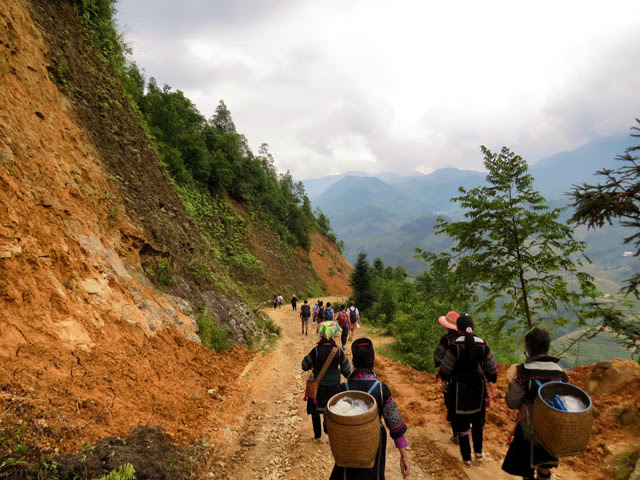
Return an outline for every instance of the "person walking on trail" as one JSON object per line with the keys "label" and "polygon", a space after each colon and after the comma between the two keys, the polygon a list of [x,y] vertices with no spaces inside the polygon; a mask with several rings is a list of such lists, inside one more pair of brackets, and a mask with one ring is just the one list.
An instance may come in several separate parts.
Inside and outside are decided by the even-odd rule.
{"label": "person walking on trail", "polygon": [[318,301],[318,308],[316,314],[317,314],[315,319],[318,324],[319,324],[325,321],[325,308],[323,304],[323,301]]}
{"label": "person walking on trail", "polygon": [[[301,366],[303,371],[312,370],[313,376],[317,379],[326,362],[330,359],[326,370],[319,382],[316,399],[307,398],[307,414],[311,415],[314,434],[314,438],[320,439],[322,434],[321,415],[324,415],[329,398],[335,394],[340,384],[340,372],[347,379],[351,373],[351,366],[345,353],[337,347],[335,340],[341,333],[340,327],[334,322],[325,321],[318,324],[318,332],[320,339],[316,346],[303,358]],[[323,428],[326,434],[326,422]]]}
{"label": "person walking on trail", "polygon": [[[366,338],[361,338],[354,341],[351,346],[353,363],[355,370],[346,382],[341,385],[336,393],[351,390],[356,390],[370,393],[375,398],[378,408],[378,412],[389,430],[390,435],[400,453],[400,471],[403,478],[407,478],[410,472],[409,460],[406,448],[407,444],[405,436],[407,429],[389,388],[386,384],[377,380],[374,368],[375,353],[372,342]],[[387,433],[385,428],[380,421],[380,433],[379,448],[372,468],[366,469],[341,467],[334,465],[330,480],[348,479],[353,480],[385,480],[385,469]]]}
{"label": "person walking on trail", "polygon": [[322,302],[321,300],[317,300],[313,307],[313,318],[314,322],[315,322],[317,318],[318,310]]}
{"label": "person walking on trail", "polygon": [[339,307],[339,311],[337,315],[337,321],[339,325],[342,329],[341,340],[341,346],[342,350],[346,350],[347,339],[349,332],[349,317],[345,310],[345,306],[344,304]]}
{"label": "person walking on trail", "polygon": [[502,466],[503,470],[509,474],[519,476],[526,480],[540,479],[547,480],[551,478],[551,468],[558,466],[558,459],[554,457],[540,445],[532,441],[530,434],[531,430],[530,419],[534,402],[540,386],[548,382],[569,380],[568,376],[558,364],[559,359],[548,355],[551,339],[547,331],[536,327],[525,335],[525,348],[527,355],[525,362],[517,366],[515,376],[509,385],[505,397],[508,408],[519,410],[516,420],[517,424],[514,434]]}
{"label": "person walking on trail", "polygon": [[278,296],[276,295],[275,294],[272,300],[272,304],[273,302],[274,309],[276,309],[278,305]]}
{"label": "person walking on trail", "polygon": [[487,391],[495,398],[494,386],[497,378],[497,364],[486,341],[474,335],[474,322],[467,313],[458,317],[456,324],[459,335],[451,344],[441,364],[440,372],[443,382],[443,390],[449,390],[449,408],[452,412],[453,423],[452,427],[458,437],[460,450],[462,457],[462,464],[466,467],[472,467],[471,447],[469,439],[469,429],[472,428],[474,459],[479,462],[484,458],[483,449],[483,430],[485,422]]}
{"label": "person walking on trail", "polygon": [[350,319],[349,334],[349,340],[352,341],[356,330],[359,328],[360,315],[358,310],[355,306],[352,300],[349,307],[347,311]]}
{"label": "person walking on trail", "polygon": [[277,299],[278,301],[278,308],[282,308],[283,304],[283,296],[279,294]]}
{"label": "person walking on trail", "polygon": [[[457,330],[456,322],[459,317],[458,313],[454,311],[450,311],[444,316],[440,316],[437,321],[448,330],[446,332],[441,338],[434,352],[434,364],[437,370],[439,369],[449,348],[455,339],[460,335]],[[458,444],[458,438],[452,424],[453,417],[451,409],[448,408],[450,404],[449,399],[450,391],[447,389],[443,391],[445,406],[447,410],[447,420],[452,426],[452,433],[451,442]],[[440,376],[439,372],[436,373],[436,383]]]}
{"label": "person walking on trail", "polygon": [[332,321],[334,317],[334,310],[333,310],[331,302],[327,302],[326,309],[325,307],[324,314],[324,320],[327,321]]}
{"label": "person walking on trail", "polygon": [[309,305],[307,300],[305,299],[300,309],[300,315],[302,327],[302,334],[308,335],[308,331],[309,323],[311,315],[311,309]]}
{"label": "person walking on trail", "polygon": [[291,300],[292,310],[295,311],[297,310],[297,299],[295,295],[294,294]]}

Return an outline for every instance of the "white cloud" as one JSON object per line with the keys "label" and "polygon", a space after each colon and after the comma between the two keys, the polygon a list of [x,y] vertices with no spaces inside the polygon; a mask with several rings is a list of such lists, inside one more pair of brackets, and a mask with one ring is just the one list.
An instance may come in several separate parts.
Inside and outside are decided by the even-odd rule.
{"label": "white cloud", "polygon": [[478,147],[482,143],[495,150],[504,144],[531,161],[577,146],[597,136],[626,132],[639,112],[637,86],[640,82],[640,3],[636,0],[515,2],[511,0],[440,2],[415,0],[301,1],[218,1],[152,2],[148,0],[119,0],[120,19],[135,52],[134,59],[152,76],[185,92],[208,118],[221,98],[228,104],[238,128],[255,148],[267,141],[280,170],[290,170],[296,178],[307,178],[353,170],[407,172],[415,170],[426,172],[445,166],[480,169],[482,160]]}

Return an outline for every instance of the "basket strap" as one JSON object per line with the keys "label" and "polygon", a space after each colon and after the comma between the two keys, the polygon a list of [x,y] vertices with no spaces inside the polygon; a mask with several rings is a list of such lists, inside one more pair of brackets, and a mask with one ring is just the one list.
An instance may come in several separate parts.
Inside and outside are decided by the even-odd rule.
{"label": "basket strap", "polygon": [[336,354],[338,349],[336,348],[338,347],[333,347],[332,351],[331,352],[325,362],[323,366],[321,371],[320,371],[316,380],[319,386],[319,384]]}
{"label": "basket strap", "polygon": [[380,382],[376,380],[375,382],[370,388],[367,392],[368,394],[372,394],[371,393],[374,389],[379,383]]}
{"label": "basket strap", "polygon": [[[550,381],[546,383],[563,383],[563,381],[561,380],[550,380]],[[539,379],[534,379],[534,380],[538,386],[538,387],[542,387],[543,384],[541,383]]]}
{"label": "basket strap", "polygon": [[346,391],[349,391],[350,389],[348,382],[347,380],[344,384],[345,386]]}

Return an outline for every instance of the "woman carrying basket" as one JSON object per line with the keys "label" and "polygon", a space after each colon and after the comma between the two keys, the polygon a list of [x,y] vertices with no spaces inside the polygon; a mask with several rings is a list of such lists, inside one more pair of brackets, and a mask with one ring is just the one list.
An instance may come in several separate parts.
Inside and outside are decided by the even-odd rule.
{"label": "woman carrying basket", "polygon": [[469,431],[471,426],[475,461],[480,461],[484,458],[483,449],[483,431],[486,413],[486,400],[488,396],[488,390],[492,392],[497,376],[497,364],[486,341],[473,334],[474,326],[473,320],[467,313],[458,317],[456,321],[457,328],[460,335],[452,341],[442,362],[440,373],[443,383],[443,390],[448,392],[448,409],[451,413],[452,427],[458,438],[460,451],[462,456],[462,462],[465,467],[472,467],[471,448],[469,438]]}
{"label": "woman carrying basket", "polygon": [[[384,418],[386,424],[390,431],[390,435],[400,453],[400,470],[403,478],[407,478],[410,470],[407,450],[407,442],[404,436],[407,428],[387,385],[377,380],[373,369],[375,354],[372,342],[366,338],[359,338],[354,341],[351,346],[354,368],[356,369],[346,382],[340,386],[337,393],[349,390],[357,390],[370,393],[377,402],[379,415]],[[342,467],[335,465],[330,478],[332,480],[385,480],[385,461],[387,436],[385,428],[381,424],[379,445],[373,468],[366,469]]]}
{"label": "woman carrying basket", "polygon": [[[318,324],[317,331],[321,338],[315,347],[302,360],[302,370],[307,371],[312,369],[313,376],[319,383],[316,398],[307,398],[307,414],[311,415],[315,439],[320,439],[322,434],[322,428],[320,415],[324,414],[329,398],[336,393],[340,382],[340,371],[346,379],[351,374],[351,367],[347,355],[335,344],[335,339],[340,337],[341,329],[338,324],[332,321],[326,321]],[[319,377],[324,369],[324,374]]]}
{"label": "woman carrying basket", "polygon": [[568,381],[568,376],[557,363],[558,359],[547,355],[551,340],[549,333],[541,328],[535,328],[525,335],[525,346],[527,357],[525,362],[517,366],[516,373],[508,388],[505,398],[507,404],[510,408],[519,410],[516,420],[517,424],[514,435],[503,464],[502,469],[509,474],[519,476],[526,480],[533,480],[537,470],[537,479],[546,480],[551,478],[550,468],[557,466],[558,460],[532,439],[532,430],[530,424],[530,415],[540,385],[552,381]]}

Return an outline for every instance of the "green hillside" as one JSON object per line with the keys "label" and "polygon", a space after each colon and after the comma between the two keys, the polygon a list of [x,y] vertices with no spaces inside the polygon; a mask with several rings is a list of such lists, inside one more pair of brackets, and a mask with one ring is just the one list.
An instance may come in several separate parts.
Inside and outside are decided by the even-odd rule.
{"label": "green hillside", "polygon": [[[564,354],[561,359],[561,365],[566,368],[602,361],[612,360],[616,358],[627,359],[634,358],[635,352],[628,350],[621,345],[616,335],[610,332],[605,331],[597,335],[595,338],[588,340],[573,347]],[[565,350],[567,345],[584,333],[585,329],[580,329],[560,337],[552,342],[552,350],[557,352]]]}

